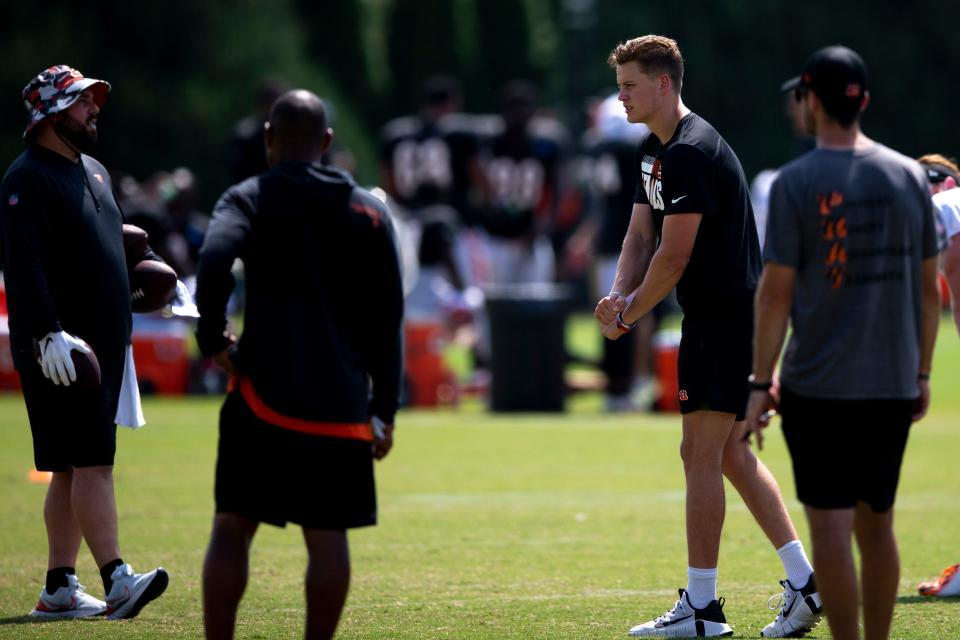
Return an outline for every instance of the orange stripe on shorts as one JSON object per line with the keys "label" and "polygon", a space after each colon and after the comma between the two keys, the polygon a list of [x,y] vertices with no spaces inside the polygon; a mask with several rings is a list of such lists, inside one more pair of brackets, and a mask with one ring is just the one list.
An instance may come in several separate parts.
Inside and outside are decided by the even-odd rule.
{"label": "orange stripe on shorts", "polygon": [[269,407],[257,394],[249,377],[242,377],[238,380],[232,377],[228,388],[232,390],[239,386],[240,393],[256,417],[263,421],[278,427],[306,434],[360,440],[369,442],[373,441],[372,429],[369,423],[321,422],[284,415]]}

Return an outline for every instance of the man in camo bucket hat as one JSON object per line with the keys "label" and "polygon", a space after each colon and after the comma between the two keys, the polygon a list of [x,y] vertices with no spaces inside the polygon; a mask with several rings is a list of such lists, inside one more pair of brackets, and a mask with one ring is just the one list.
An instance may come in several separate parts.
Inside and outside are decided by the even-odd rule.
{"label": "man in camo bucket hat", "polygon": [[80,97],[84,90],[90,89],[93,95],[93,99],[98,108],[102,107],[111,88],[110,84],[106,81],[85,77],[77,70],[65,65],[56,65],[44,70],[30,81],[23,89],[22,95],[29,119],[22,137],[27,138],[34,126],[48,116],[68,109]]}
{"label": "man in camo bucket hat", "polygon": [[[6,288],[11,356],[20,378],[33,441],[35,468],[52,473],[43,510],[48,543],[46,580],[30,616],[44,619],[75,618],[104,615],[111,620],[131,618],[165,591],[170,577],[162,567],[139,574],[122,558],[113,479],[117,424],[134,427],[144,424],[131,345],[132,312],[129,277],[123,243],[123,215],[114,195],[108,170],[90,154],[98,141],[98,117],[110,87],[105,81],[87,78],[68,66],[50,66],[28,83],[22,93],[29,119],[24,135],[25,148],[9,167],[0,183],[0,247]],[[75,571],[83,540],[100,570],[105,597],[101,600],[86,592]],[[97,358],[100,383],[85,387],[79,381],[73,350]],[[149,248],[144,258],[156,257]]]}

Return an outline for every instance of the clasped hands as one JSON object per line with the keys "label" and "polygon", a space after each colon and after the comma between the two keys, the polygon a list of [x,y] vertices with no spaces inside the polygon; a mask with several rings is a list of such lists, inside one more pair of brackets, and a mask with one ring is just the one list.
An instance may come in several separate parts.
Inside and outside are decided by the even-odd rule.
{"label": "clasped hands", "polygon": [[620,326],[617,321],[617,315],[625,309],[628,303],[627,298],[618,292],[612,292],[600,300],[597,304],[595,308],[594,314],[600,325],[603,336],[608,339],[615,340],[626,333]]}

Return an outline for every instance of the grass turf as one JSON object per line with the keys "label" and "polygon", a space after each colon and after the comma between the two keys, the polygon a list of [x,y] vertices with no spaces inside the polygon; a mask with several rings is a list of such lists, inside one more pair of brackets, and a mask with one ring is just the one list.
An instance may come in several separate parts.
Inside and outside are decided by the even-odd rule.
{"label": "grass turf", "polygon": [[[352,532],[353,582],[339,638],[619,638],[632,625],[664,612],[685,580],[682,472],[678,455],[679,419],[675,416],[601,416],[597,395],[574,398],[564,415],[491,415],[471,405],[454,411],[402,411],[398,420],[397,449],[378,467],[380,526]],[[119,434],[116,474],[124,557],[141,570],[163,564],[172,573],[169,591],[133,621],[90,620],[36,623],[25,616],[36,599],[46,565],[46,543],[41,514],[45,486],[27,482],[33,455],[22,400],[13,395],[0,401],[0,638],[202,638],[199,576],[212,515],[212,480],[219,399],[147,400],[148,428]],[[956,637],[960,621],[960,600],[932,600],[915,596],[915,584],[960,559],[960,468],[956,463],[960,417],[960,342],[951,324],[944,323],[937,352],[931,414],[913,430],[904,466],[896,514],[903,566],[893,637],[915,639]],[[298,530],[263,527],[254,543],[250,584],[239,614],[237,638],[290,638],[302,635],[304,549]],[[774,614],[764,606],[781,576],[780,562],[731,488],[720,558],[720,593],[728,599],[725,610],[737,637],[755,637]],[[803,539],[808,540],[801,510],[793,498],[791,468],[778,428],[770,429],[762,457],[779,480]],[[101,595],[99,575],[85,548],[77,568],[91,593]],[[289,487],[305,496],[338,487]],[[829,639],[825,625],[811,636]]]}

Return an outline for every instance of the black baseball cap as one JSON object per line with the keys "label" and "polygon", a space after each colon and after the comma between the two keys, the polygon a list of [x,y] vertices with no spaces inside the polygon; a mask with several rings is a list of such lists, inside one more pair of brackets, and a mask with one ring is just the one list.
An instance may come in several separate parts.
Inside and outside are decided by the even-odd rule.
{"label": "black baseball cap", "polygon": [[783,91],[795,90],[798,101],[803,90],[813,91],[823,104],[827,113],[842,120],[853,117],[859,112],[867,87],[867,68],[861,57],[854,51],[842,45],[834,45],[819,49],[807,59],[800,75],[785,82],[781,87]]}

